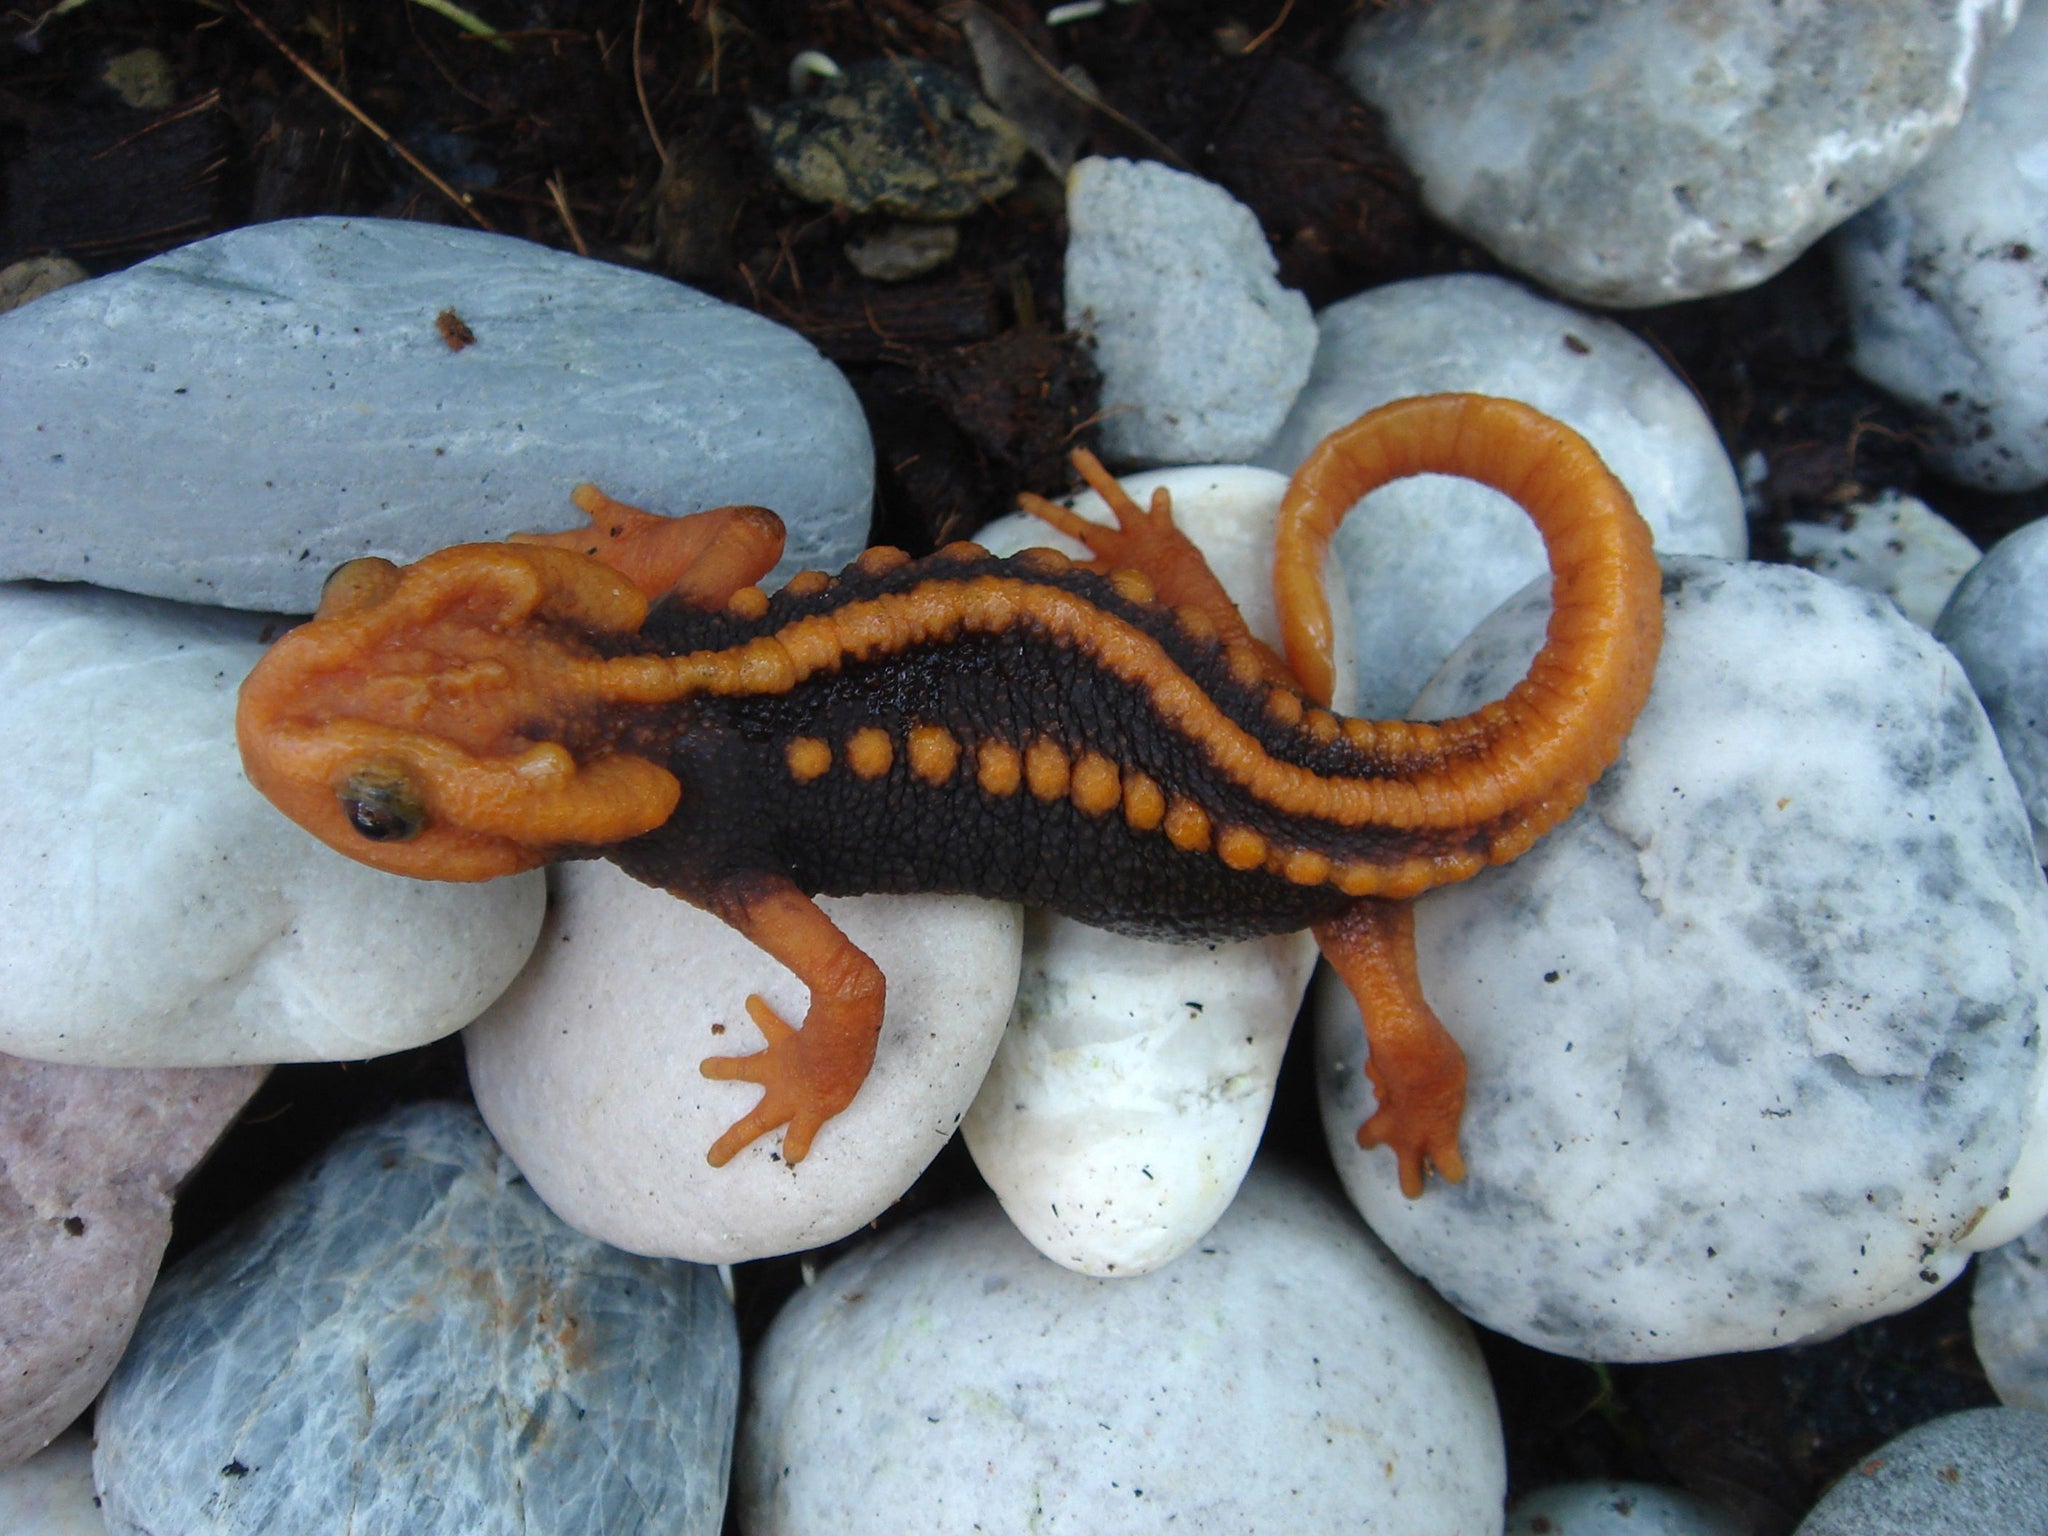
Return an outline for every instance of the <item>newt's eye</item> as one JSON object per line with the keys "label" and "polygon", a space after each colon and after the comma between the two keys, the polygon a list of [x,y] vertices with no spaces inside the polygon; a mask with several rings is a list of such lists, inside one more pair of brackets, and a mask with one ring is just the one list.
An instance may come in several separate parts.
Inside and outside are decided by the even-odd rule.
{"label": "newt's eye", "polygon": [[404,775],[387,767],[361,769],[343,784],[338,796],[343,814],[357,833],[374,842],[403,842],[418,836],[427,826],[427,815],[416,788]]}

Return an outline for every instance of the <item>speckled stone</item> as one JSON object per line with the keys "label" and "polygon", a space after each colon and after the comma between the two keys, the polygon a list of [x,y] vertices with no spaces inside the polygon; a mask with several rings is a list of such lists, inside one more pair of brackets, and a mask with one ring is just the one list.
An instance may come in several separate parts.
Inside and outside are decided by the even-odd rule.
{"label": "speckled stone", "polygon": [[2048,599],[2048,517],[2022,526],[1993,547],[1959,585],[1934,625],[1934,634],[1956,654],[1986,710],[2031,816],[2038,859],[2048,865]]}
{"label": "speckled stone", "polygon": [[[1462,273],[1389,284],[1327,307],[1316,317],[1320,338],[1310,379],[1259,462],[1290,475],[1322,438],[1369,410],[1405,396],[1468,390],[1525,401],[1580,431],[1629,490],[1662,552],[1742,557],[1748,548],[1741,491],[1717,433],[1686,384],[1639,338],[1612,322],[1548,300],[1505,278]],[[1447,477],[1425,475],[1386,487],[1353,508],[1334,543],[1348,583],[1359,656],[1361,710],[1376,717],[1399,717],[1451,650],[1496,606],[1546,569],[1540,538],[1522,510],[1486,487]]]}
{"label": "speckled stone", "polygon": [[1593,1482],[1558,1485],[1524,1495],[1509,1507],[1504,1536],[1750,1536],[1749,1528],[1731,1515],[1677,1489],[1639,1483]]}
{"label": "speckled stone", "polygon": [[1853,6],[1759,0],[1640,0],[1606,7],[1567,0],[1433,0],[1429,5],[1367,10],[1345,48],[1339,68],[1358,92],[1386,114],[1391,139],[1420,177],[1426,206],[1514,267],[1577,301],[1618,306],[1649,306],[1741,289],[1771,277],[1828,230],[1891,187],[1956,127],[1989,48],[2012,27],[2020,0],[1866,0]]}
{"label": "speckled stone", "polygon": [[107,1526],[97,1501],[91,1477],[91,1442],[84,1432],[63,1435],[42,1452],[15,1467],[0,1470],[0,1530],[11,1536],[107,1536]]}
{"label": "speckled stone", "polygon": [[[1029,918],[1016,1008],[962,1129],[978,1167],[1023,1235],[1047,1257],[1082,1274],[1126,1276],[1156,1270],[1197,1243],[1231,1201],[1263,1133],[1283,1054],[1316,955],[1311,937],[1297,933],[1235,943],[1176,945],[1106,933],[1046,913]],[[1279,636],[1271,583],[1274,531],[1285,478],[1262,468],[1225,466],[1161,471],[1128,477],[1125,488],[1143,506],[1160,487],[1171,496],[1176,525],[1197,545],[1256,635],[1275,644]],[[1085,559],[1084,547],[1021,513],[982,529],[979,541],[1000,554],[1040,544]],[[1337,708],[1348,708],[1355,684],[1342,580],[1332,567]],[[1090,491],[1071,503],[1090,520],[1110,521],[1105,505]]]}
{"label": "speckled stone", "polygon": [[1994,1391],[2006,1406],[2048,1412],[2048,1226],[2036,1226],[2009,1242],[1980,1255],[1974,1271],[1970,1319],[1975,1352]]}
{"label": "speckled stone", "polygon": [[[1612,1362],[1683,1358],[1815,1339],[1918,1302],[1961,1271],[1972,1250],[2000,1243],[2048,1212],[2048,1138],[2041,1033],[2048,1016],[2048,896],[2010,776],[1954,658],[1883,600],[1790,567],[1667,560],[1667,632],[1654,690],[1622,753],[1581,810],[1518,861],[1422,899],[1417,913],[1423,988],[1472,1064],[1463,1145],[1469,1180],[1402,1199],[1390,1153],[1358,1149],[1352,1135],[1371,1108],[1357,1014],[1340,987],[1323,991],[1319,1058],[1328,1136],[1348,1191],[1399,1257],[1469,1316],[1544,1350]],[[1474,635],[1419,702],[1430,717],[1471,709],[1523,674],[1549,606],[1541,589],[1523,594]]]}
{"label": "speckled stone", "polygon": [[1064,270],[1065,320],[1088,340],[1102,375],[1100,429],[1105,455],[1122,464],[1235,463],[1257,453],[1273,435],[1307,377],[1316,346],[1315,326],[1306,299],[1277,281],[1277,263],[1252,212],[1218,186],[1155,162],[1090,157],[1075,164],[1067,179],[1068,244]]}
{"label": "speckled stone", "polygon": [[732,1312],[713,1269],[629,1256],[571,1233],[544,1209],[468,1108],[428,1103],[351,1132],[256,1211],[175,1266],[156,1291],[98,1413],[94,1469],[112,1536],[355,1531],[410,1536],[650,1536],[720,1530],[737,1389],[738,1347]]}
{"label": "speckled stone", "polygon": [[1885,1444],[1836,1482],[1797,1528],[1793,1536],[2025,1536],[2048,1529],[2048,1416],[2005,1407],[1958,1412],[1926,1423]]}
{"label": "speckled stone", "polygon": [[1832,245],[1853,343],[1850,362],[1862,375],[1922,410],[1928,424],[1919,444],[1928,461],[1948,477],[1991,491],[2017,491],[2048,483],[2048,424],[2040,403],[2048,388],[2048,126],[2040,107],[2048,81],[2048,10],[2037,4],[2024,11],[2010,38],[1994,53],[1960,127],[1916,171],[1838,233]]}
{"label": "speckled stone", "polygon": [[[332,566],[363,553],[409,560],[450,544],[578,523],[567,494],[581,480],[658,511],[680,513],[736,501],[773,506],[791,526],[785,575],[808,565],[839,566],[863,545],[870,511],[873,456],[860,407],[839,372],[791,330],[663,279],[479,231],[378,219],[307,218],[241,228],[50,296],[0,319],[0,546],[0,576],[56,578],[244,608],[309,613]],[[476,340],[452,348],[436,324],[452,310]]]}
{"label": "speckled stone", "polygon": [[[0,1467],[21,1461],[41,1449],[85,1408],[111,1374],[137,1320],[169,1238],[174,1192],[224,1132],[265,1075],[264,1069],[133,1071],[48,1065],[0,1055],[0,1362]],[[0,1532],[15,1530],[0,1517]]]}
{"label": "speckled stone", "polygon": [[1435,1536],[1498,1536],[1505,1464],[1493,1396],[1478,1352],[1464,1324],[1397,1267],[1339,1203],[1293,1176],[1255,1170],[1231,1209],[1201,1246],[1158,1274],[1112,1281],[1079,1276],[1046,1261],[1013,1232],[991,1202],[979,1201],[898,1228],[839,1262],[784,1307],[757,1356],[735,1469],[734,1501],[747,1536],[953,1536],[965,1532],[1154,1536],[1161,1531],[1247,1536],[1366,1531]]}
{"label": "speckled stone", "polygon": [[235,689],[263,649],[256,619],[88,589],[0,586],[0,751],[10,768],[10,792],[0,799],[0,925],[13,939],[0,950],[0,1050],[40,1059],[104,1066],[221,1066],[257,1062],[357,1059],[426,1043],[460,1029],[517,973],[541,921],[545,889],[538,874],[471,887],[408,880],[364,868],[319,844],[267,804],[244,780],[233,734]]}
{"label": "speckled stone", "polygon": [[809,994],[794,975],[723,921],[603,864],[573,864],[553,871],[555,898],[532,964],[465,1037],[472,1088],[486,1120],[543,1199],[572,1227],[634,1251],[725,1263],[820,1246],[858,1229],[898,1199],[951,1137],[982,1079],[1016,993],[1020,921],[1017,907],[968,897],[928,895],[823,899],[820,906],[887,976],[887,1006],[875,1064],[853,1103],[823,1127],[800,1165],[784,1163],[780,1130],[756,1140],[721,1168],[708,1164],[705,1153],[762,1095],[753,1084],[703,1078],[704,1058],[750,1054],[763,1043],[744,1003],[758,993],[789,1022],[801,1024]]}
{"label": "speckled stone", "polygon": [[1914,496],[1889,490],[1870,500],[1842,508],[1839,522],[1788,521],[1782,527],[1793,560],[1835,580],[1883,595],[1915,623],[1931,629],[1960,581],[1977,562],[1981,553],[1969,537]]}

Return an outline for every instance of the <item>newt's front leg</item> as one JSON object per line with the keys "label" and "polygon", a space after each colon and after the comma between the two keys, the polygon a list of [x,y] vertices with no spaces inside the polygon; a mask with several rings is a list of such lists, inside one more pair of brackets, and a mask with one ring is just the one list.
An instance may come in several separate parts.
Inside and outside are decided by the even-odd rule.
{"label": "newt's front leg", "polygon": [[872,1066],[884,1013],[885,979],[876,963],[852,943],[811,899],[782,877],[765,876],[729,885],[704,898],[704,905],[789,969],[810,989],[810,1003],[801,1028],[792,1028],[760,996],[749,997],[746,1007],[767,1043],[763,1051],[747,1056],[706,1058],[699,1067],[705,1078],[753,1082],[764,1087],[762,1099],[710,1147],[707,1161],[720,1167],[756,1139],[784,1125],[783,1158],[792,1165],[804,1159],[819,1128],[851,1103]]}

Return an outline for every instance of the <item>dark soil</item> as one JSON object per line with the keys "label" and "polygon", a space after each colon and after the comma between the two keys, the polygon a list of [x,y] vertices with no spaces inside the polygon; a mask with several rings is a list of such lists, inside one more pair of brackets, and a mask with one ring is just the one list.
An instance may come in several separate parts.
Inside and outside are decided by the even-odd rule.
{"label": "dark soil", "polygon": [[[308,0],[92,0],[62,15],[53,0],[16,0],[0,16],[0,259],[61,252],[98,273],[245,223],[313,213],[370,214],[484,227],[675,277],[795,327],[842,367],[865,405],[878,454],[877,540],[928,549],[1008,510],[1018,489],[1063,490],[1069,449],[1090,443],[1097,382],[1086,354],[1061,328],[1061,187],[1044,168],[961,222],[959,256],[931,275],[890,285],[861,278],[844,248],[886,221],[801,203],[772,180],[745,109],[787,101],[791,58],[813,48],[844,64],[883,57],[930,62],[976,79],[960,8],[902,0],[648,0],[636,5],[547,0],[474,0],[503,38],[479,41],[420,5]],[[1049,30],[1035,2],[986,0],[982,13],[1052,67],[1082,65],[1101,95],[1081,151],[1160,159],[1218,181],[1257,212],[1289,281],[1319,305],[1389,280],[1496,264],[1427,217],[1373,117],[1327,71],[1343,29],[1368,0],[1206,0],[1110,5],[1097,17]],[[1618,1476],[1681,1484],[1748,1510],[1764,1533],[1788,1531],[1827,1482],[1888,1437],[1934,1414],[1993,1401],[1970,1351],[1962,1286],[1827,1345],[1654,1367],[1596,1367],[1488,1337],[1517,1490],[1567,1478]],[[1984,544],[2045,510],[2041,495],[1999,498],[1957,490],[1922,470],[1912,416],[1850,374],[1826,258],[1814,254],[1744,295],[1619,316],[1659,348],[1700,395],[1737,462],[1759,452],[1770,466],[1754,536],[1760,555],[1781,551],[1784,518],[1826,516],[1884,486],[1915,490]],[[447,1043],[363,1065],[281,1068],[182,1201],[174,1255],[227,1220],[347,1126],[406,1099],[467,1094],[459,1044]],[[1266,1151],[1330,1178],[1299,1046],[1285,1071]],[[739,1266],[742,1331],[756,1338],[798,1280],[797,1259]],[[154,104],[128,105],[106,81],[109,63],[140,48],[160,54],[170,85]],[[981,1187],[957,1142],[885,1221]]]}

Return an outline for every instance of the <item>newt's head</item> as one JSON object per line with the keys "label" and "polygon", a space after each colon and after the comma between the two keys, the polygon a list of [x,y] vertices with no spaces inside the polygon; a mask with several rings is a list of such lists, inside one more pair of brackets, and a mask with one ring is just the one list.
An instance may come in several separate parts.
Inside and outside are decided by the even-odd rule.
{"label": "newt's head", "polygon": [[602,845],[654,829],[674,811],[681,789],[666,769],[604,745],[605,733],[589,729],[600,662],[581,636],[637,631],[648,604],[629,582],[593,559],[551,548],[503,543],[452,547],[405,568],[373,557],[344,564],[330,579],[314,619],[279,640],[241,686],[236,731],[248,779],[282,811],[331,846],[373,867],[416,877],[474,881],[535,867],[564,849]]}

